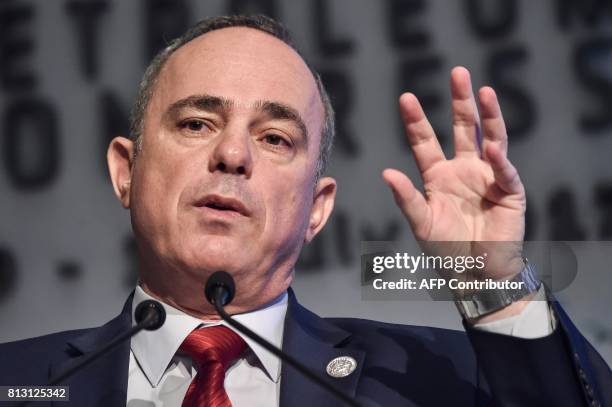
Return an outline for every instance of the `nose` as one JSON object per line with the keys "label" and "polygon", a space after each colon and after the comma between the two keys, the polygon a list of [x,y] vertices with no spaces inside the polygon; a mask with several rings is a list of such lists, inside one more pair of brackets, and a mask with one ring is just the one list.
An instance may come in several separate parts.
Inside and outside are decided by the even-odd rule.
{"label": "nose", "polygon": [[253,163],[250,145],[250,139],[247,132],[233,130],[226,128],[224,132],[220,135],[219,140],[215,146],[209,165],[210,172],[219,171],[239,175],[245,175],[248,179],[251,175]]}

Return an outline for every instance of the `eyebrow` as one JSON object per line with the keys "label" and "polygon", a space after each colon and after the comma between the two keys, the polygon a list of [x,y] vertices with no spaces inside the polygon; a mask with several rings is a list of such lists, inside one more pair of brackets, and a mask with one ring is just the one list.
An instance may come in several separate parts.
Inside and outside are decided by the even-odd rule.
{"label": "eyebrow", "polygon": [[181,109],[189,108],[221,114],[226,113],[233,107],[233,103],[231,100],[220,97],[208,95],[195,95],[182,99],[181,99],[171,104],[165,112],[164,116],[170,117],[177,116]]}
{"label": "eyebrow", "polygon": [[[171,104],[164,114],[164,116],[169,117],[177,116],[181,109],[189,108],[216,113],[223,115],[227,115],[234,105],[232,100],[221,97],[209,95],[193,95],[177,101]],[[292,122],[300,131],[307,142],[308,137],[308,131],[304,121],[298,111],[292,107],[279,102],[263,100],[258,100],[254,106],[257,111],[264,113],[272,119],[287,121]]]}
{"label": "eyebrow", "polygon": [[308,136],[308,131],[304,121],[297,110],[289,106],[282,103],[271,101],[262,101],[264,100],[256,102],[255,107],[258,110],[266,114],[273,119],[289,121],[294,123],[301,132],[307,142]]}

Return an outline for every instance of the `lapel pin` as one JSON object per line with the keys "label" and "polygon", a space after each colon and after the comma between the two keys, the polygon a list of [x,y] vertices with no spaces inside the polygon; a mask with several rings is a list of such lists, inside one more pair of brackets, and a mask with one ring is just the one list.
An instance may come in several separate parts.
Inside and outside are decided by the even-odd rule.
{"label": "lapel pin", "polygon": [[329,376],[336,378],[340,378],[345,377],[349,375],[354,372],[357,366],[357,363],[355,359],[349,356],[341,356],[336,358],[335,358],[329,362],[326,368],[326,371]]}

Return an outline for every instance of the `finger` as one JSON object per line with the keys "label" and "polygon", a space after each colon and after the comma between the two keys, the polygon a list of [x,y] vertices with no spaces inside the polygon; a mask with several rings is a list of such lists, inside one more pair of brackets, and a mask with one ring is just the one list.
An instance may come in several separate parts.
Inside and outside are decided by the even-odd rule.
{"label": "finger", "polygon": [[455,151],[455,155],[472,155],[476,154],[480,155],[480,138],[479,127],[480,123],[471,81],[469,71],[463,67],[455,67],[451,72],[451,87],[453,122],[453,128]]}
{"label": "finger", "polygon": [[490,142],[496,143],[499,145],[501,152],[505,155],[507,155],[508,139],[506,128],[501,109],[495,91],[490,87],[482,87],[479,92],[479,97],[481,116],[481,120],[484,140],[483,145],[485,145]]}
{"label": "finger", "polygon": [[405,128],[408,140],[417,165],[422,174],[437,162],[446,160],[444,154],[431,125],[428,120],[418,100],[414,94],[409,93],[405,93],[401,95],[399,102],[400,106],[400,112]]}
{"label": "finger", "polygon": [[397,170],[391,169],[387,169],[383,171],[383,178],[390,187],[394,195],[395,201],[408,220],[416,237],[425,239],[427,237],[426,233],[430,228],[431,218],[429,206],[422,193],[416,189],[410,179],[403,173]]}
{"label": "finger", "polygon": [[487,159],[491,165],[496,183],[501,190],[508,194],[524,194],[524,187],[517,171],[497,144],[489,143],[486,147],[485,154],[486,152]]}

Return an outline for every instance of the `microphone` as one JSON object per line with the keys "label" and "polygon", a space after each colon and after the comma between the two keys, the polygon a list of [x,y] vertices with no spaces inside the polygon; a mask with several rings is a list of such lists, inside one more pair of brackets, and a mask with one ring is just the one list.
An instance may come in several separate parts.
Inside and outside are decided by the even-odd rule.
{"label": "microphone", "polygon": [[[163,307],[159,302],[152,300],[145,300],[137,305],[134,316],[136,323],[132,328],[116,337],[110,342],[99,349],[91,353],[85,358],[78,363],[68,368],[51,379],[46,386],[53,386],[58,385],[81,370],[85,367],[123,342],[129,339],[138,333],[143,330],[149,330],[151,331],[159,329],[164,323],[166,318],[166,313]],[[16,406],[21,407],[30,404],[33,400],[25,400]]]}
{"label": "microphone", "polygon": [[78,363],[62,372],[50,380],[48,384],[50,386],[57,385],[73,375],[126,340],[127,340],[143,330],[157,330],[164,324],[166,316],[165,310],[159,302],[152,300],[147,300],[139,303],[135,311],[135,318],[136,324],[127,331],[119,335],[110,342],[99,349],[91,353],[85,358]]}
{"label": "microphone", "polygon": [[151,331],[157,330],[165,323],[166,313],[162,305],[158,302],[154,300],[146,300],[138,304],[135,311],[135,318],[137,325],[143,324],[143,329]]}
{"label": "microphone", "polygon": [[349,396],[341,392],[293,357],[275,346],[239,322],[235,320],[224,310],[224,306],[228,304],[233,300],[235,293],[235,286],[233,278],[227,272],[221,271],[217,271],[211,275],[207,281],[205,288],[205,295],[208,301],[213,305],[220,316],[230,325],[291,366],[313,382],[327,391],[348,405],[355,407],[365,407]]}

